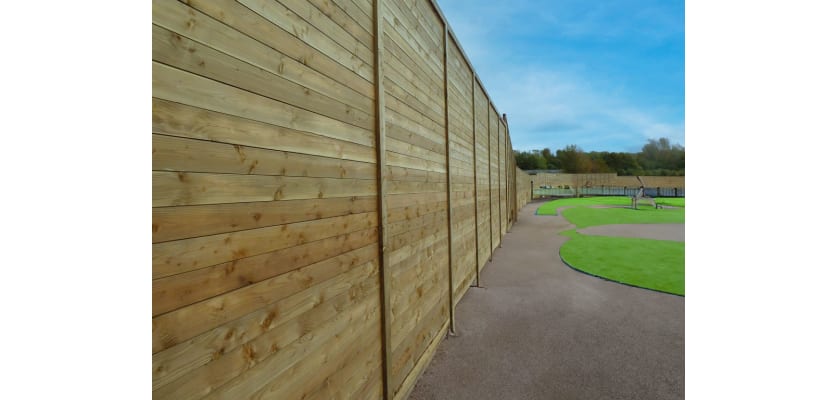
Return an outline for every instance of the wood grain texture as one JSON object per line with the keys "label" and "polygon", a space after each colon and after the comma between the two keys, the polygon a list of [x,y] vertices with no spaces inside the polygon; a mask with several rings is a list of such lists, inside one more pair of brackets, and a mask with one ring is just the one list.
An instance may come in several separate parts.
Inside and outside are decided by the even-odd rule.
{"label": "wood grain texture", "polygon": [[152,246],[152,276],[156,279],[234,260],[302,244],[341,234],[370,228],[377,225],[377,212],[366,213],[335,217],[228,233],[157,243]]}
{"label": "wood grain texture", "polygon": [[344,198],[375,195],[376,182],[371,179],[348,179],[226,174],[155,171],[152,178],[153,187],[152,206],[157,207],[210,204],[273,201],[280,200],[316,199],[340,197]]}
{"label": "wood grain texture", "polygon": [[373,81],[372,53],[359,44],[355,45],[345,37],[332,37],[328,34],[338,35],[338,30],[323,32],[304,18],[298,15],[281,3],[271,0],[237,0],[242,4],[272,23],[293,35],[308,45],[327,55],[364,78],[370,82]]}
{"label": "wood grain texture", "polygon": [[317,134],[335,139],[344,140],[367,146],[373,146],[373,135],[370,130],[352,125],[250,92],[156,62],[152,62],[152,91],[154,96],[164,99],[214,111],[236,115],[288,128]]}
{"label": "wood grain texture", "polygon": [[454,321],[455,305],[461,300],[529,197],[529,179],[515,165],[507,120],[502,118],[433,0],[152,0],[152,388],[155,399],[294,398],[319,399],[407,398]]}
{"label": "wood grain texture", "polygon": [[353,125],[373,130],[374,120],[369,109],[361,106],[369,103],[364,100],[359,109],[353,104],[347,104],[287,79],[272,71],[255,66],[180,35],[165,28],[154,25],[152,31],[153,59],[170,66],[235,86],[239,88]]}
{"label": "wood grain texture", "polygon": [[253,175],[262,175],[335,178],[375,179],[375,164],[369,163],[279,151],[246,146],[227,144],[154,134],[152,138],[152,169],[156,171],[174,171]]}
{"label": "wood grain texture", "polygon": [[152,284],[153,304],[152,311],[155,316],[167,312],[283,274],[296,270],[300,268],[350,251],[377,242],[377,228],[372,228],[336,236],[251,257],[231,261],[192,271],[154,280]]}
{"label": "wood grain texture", "polygon": [[291,129],[233,115],[212,111],[165,100],[154,98],[152,102],[152,132],[160,134],[262,148],[333,158],[375,163],[374,151],[373,147],[335,139],[307,132]]}
{"label": "wood grain texture", "polygon": [[305,43],[291,33],[275,25],[234,0],[188,0],[188,6],[169,0],[157,0],[153,3],[152,19],[154,23],[264,69],[275,72],[285,78],[349,104],[362,105],[371,110],[374,97],[372,84],[353,70]]}
{"label": "wood grain texture", "polygon": [[332,217],[376,211],[376,197],[372,196],[342,198],[293,200],[239,203],[213,204],[192,206],[158,207],[152,209],[152,241],[155,243],[201,236],[232,232]]}
{"label": "wood grain texture", "polygon": [[[334,278],[314,285],[307,289],[238,318],[217,326],[186,341],[174,342],[176,338],[171,337],[160,343],[155,342],[155,353],[152,361],[155,392],[158,388],[173,395],[201,395],[237,375],[250,364],[247,359],[240,357],[242,352],[255,352],[263,356],[271,354],[288,343],[301,337],[312,328],[330,319],[351,304],[350,299],[363,300],[363,294],[377,287],[376,279],[377,262],[368,262]],[[184,332],[195,329],[187,327],[169,327]]]}

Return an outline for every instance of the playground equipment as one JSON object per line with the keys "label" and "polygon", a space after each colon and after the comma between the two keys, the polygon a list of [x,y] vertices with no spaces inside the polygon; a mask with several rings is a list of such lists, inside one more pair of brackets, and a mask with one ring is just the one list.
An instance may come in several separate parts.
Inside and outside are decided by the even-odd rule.
{"label": "playground equipment", "polygon": [[631,205],[633,209],[638,209],[638,204],[640,200],[645,200],[647,201],[656,208],[660,208],[652,197],[645,195],[644,190],[645,184],[639,176],[635,176],[639,181],[641,185],[638,190],[632,198]]}

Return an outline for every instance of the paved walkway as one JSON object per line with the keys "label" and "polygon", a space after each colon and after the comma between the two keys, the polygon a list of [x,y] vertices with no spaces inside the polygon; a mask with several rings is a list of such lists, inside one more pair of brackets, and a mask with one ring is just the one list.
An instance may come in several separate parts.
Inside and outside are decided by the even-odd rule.
{"label": "paved walkway", "polygon": [[410,398],[415,400],[444,399],[640,399],[684,399],[684,298],[613,283],[574,271],[561,262],[556,251],[567,238],[556,233],[571,226],[562,216],[534,216],[538,203],[532,203],[521,209],[518,220],[482,273],[481,280],[482,288],[471,288],[457,307],[457,337],[448,337],[441,344],[432,362],[417,384]]}
{"label": "paved walkway", "polygon": [[586,235],[624,237],[685,242],[685,237],[684,224],[679,224],[618,224],[594,226],[578,229],[578,232]]}

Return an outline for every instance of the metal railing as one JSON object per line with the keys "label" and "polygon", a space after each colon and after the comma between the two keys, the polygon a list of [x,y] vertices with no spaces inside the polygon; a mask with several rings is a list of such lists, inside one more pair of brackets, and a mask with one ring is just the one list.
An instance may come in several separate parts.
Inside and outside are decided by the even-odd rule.
{"label": "metal railing", "polygon": [[[623,187],[600,186],[596,187],[584,187],[578,188],[581,196],[634,196],[638,190],[638,187]],[[531,195],[535,198],[542,197],[570,197],[578,194],[574,188],[562,188],[534,188]],[[685,197],[685,188],[667,188],[655,187],[653,188],[645,188],[645,195],[652,197]]]}

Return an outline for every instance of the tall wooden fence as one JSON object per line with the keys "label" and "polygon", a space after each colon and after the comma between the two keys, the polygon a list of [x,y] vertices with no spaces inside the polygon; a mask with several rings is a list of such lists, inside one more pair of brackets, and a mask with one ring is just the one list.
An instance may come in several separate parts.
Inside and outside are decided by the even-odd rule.
{"label": "tall wooden fence", "polygon": [[155,399],[321,398],[406,398],[447,331],[455,329],[455,305],[473,284],[530,195],[529,181],[514,164],[507,120],[497,111],[434,0],[154,0],[152,8],[153,199],[152,254],[152,386]]}

